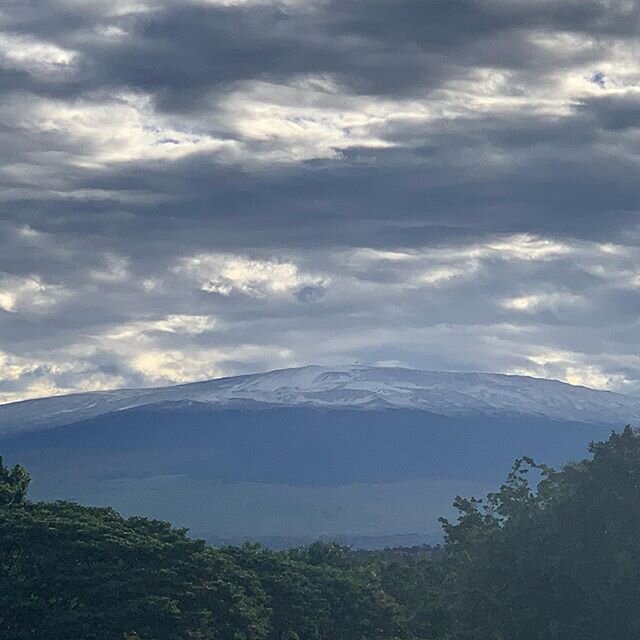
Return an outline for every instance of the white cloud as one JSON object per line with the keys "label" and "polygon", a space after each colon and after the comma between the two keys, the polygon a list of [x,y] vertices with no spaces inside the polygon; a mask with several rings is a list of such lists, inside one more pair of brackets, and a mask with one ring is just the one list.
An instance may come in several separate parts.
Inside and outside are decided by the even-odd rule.
{"label": "white cloud", "polygon": [[[125,385],[125,378],[91,370],[83,359],[92,352],[85,347],[79,351],[72,346],[61,351],[36,352],[26,356],[20,356],[0,351],[0,404],[32,398],[63,394],[81,391],[114,389]],[[61,381],[67,379],[66,384]]]}
{"label": "white cloud", "polygon": [[307,286],[326,286],[328,279],[322,276],[302,272],[296,264],[289,261],[256,259],[230,254],[199,254],[191,257],[182,259],[173,270],[178,273],[183,273],[196,281],[200,289],[207,292],[227,296],[238,294],[256,298],[290,295]]}
{"label": "white cloud", "polygon": [[150,12],[155,8],[156,10],[161,9],[167,5],[166,0],[65,0],[65,4],[69,11],[78,12],[89,12],[108,18],[116,18],[130,15]]}
{"label": "white cloud", "polygon": [[457,279],[471,277],[479,268],[478,262],[472,262],[462,266],[450,267],[437,267],[421,272],[416,280],[419,285],[435,286],[443,285]]}
{"label": "white cloud", "polygon": [[101,334],[97,339],[116,340],[141,339],[149,339],[149,334],[159,333],[194,336],[209,332],[218,326],[217,320],[211,316],[182,314],[175,314],[154,319],[134,321],[114,327]]}
{"label": "white cloud", "polygon": [[63,138],[67,146],[65,161],[71,165],[96,168],[105,165],[140,160],[176,160],[195,153],[233,152],[236,144],[233,140],[218,139],[198,130],[197,123],[175,120],[155,113],[149,96],[123,93],[119,95],[98,95],[92,98],[65,100],[14,98],[12,106],[14,125],[39,134],[53,134]]}
{"label": "white cloud", "polygon": [[252,81],[238,84],[216,107],[216,122],[227,129],[232,136],[247,145],[246,160],[294,162],[315,158],[332,158],[349,147],[387,148],[395,144],[384,137],[383,127],[392,120],[426,118],[427,104],[413,100],[395,100],[348,95],[328,76],[304,76],[286,85],[273,84],[261,81]]}
{"label": "white cloud", "polygon": [[0,381],[5,382],[19,380],[27,374],[34,373],[40,367],[40,363],[36,361],[30,361],[25,358],[13,355],[0,351]]}
{"label": "white cloud", "polygon": [[50,284],[43,281],[40,276],[36,275],[18,277],[16,276],[0,275],[0,310],[11,313],[26,313],[39,314],[44,313],[71,294],[61,286]]}
{"label": "white cloud", "polygon": [[[515,261],[525,263],[534,262],[547,263],[583,252],[592,253],[597,250],[591,247],[586,251],[580,247],[533,235],[518,234],[492,238],[486,241],[452,246],[437,246],[414,249],[391,248],[382,250],[361,247],[338,255],[338,260],[357,278],[366,278],[369,273],[385,273],[394,276],[387,280],[389,286],[413,288],[418,287],[441,287],[452,286],[478,277],[493,264]],[[526,301],[516,302],[514,308]]]}
{"label": "white cloud", "polygon": [[536,312],[542,310],[558,310],[565,307],[570,307],[585,303],[584,297],[567,292],[553,292],[551,293],[539,293],[531,294],[509,298],[502,300],[500,304],[504,309],[522,312]]}
{"label": "white cloud", "polygon": [[[115,18],[158,11],[182,4],[182,0],[66,0],[65,4],[72,7],[73,11],[90,11],[98,13],[107,18]],[[281,6],[303,4],[308,0],[191,0],[196,4],[215,7],[220,6],[225,7],[229,6],[270,4]]]}
{"label": "white cloud", "polygon": [[262,345],[244,344],[237,346],[229,346],[222,348],[199,349],[189,348],[177,350],[169,350],[151,349],[142,351],[132,356],[129,363],[132,369],[143,375],[147,381],[160,384],[184,383],[193,381],[218,377],[228,374],[230,363],[244,363],[258,362],[283,363],[289,361],[292,355],[290,349]]}
{"label": "white cloud", "polygon": [[478,257],[498,257],[504,259],[511,259],[527,261],[537,261],[552,260],[575,252],[575,247],[567,243],[552,239],[529,234],[517,234],[490,241],[485,244],[477,245],[471,249],[472,254],[477,253]]}
{"label": "white cloud", "polygon": [[72,70],[77,58],[77,53],[71,50],[63,48],[53,43],[40,40],[30,36],[20,35],[4,32],[0,32],[0,61],[6,67],[23,70],[47,80],[52,75],[57,76],[61,73],[66,73]]}
{"label": "white cloud", "polygon": [[524,350],[529,352],[527,358],[529,362],[528,366],[514,368],[507,371],[508,373],[561,380],[570,384],[585,386],[592,388],[624,392],[630,390],[631,382],[626,376],[615,371],[615,358],[603,365],[593,362],[593,355],[559,349],[550,350],[543,347],[527,346]]}

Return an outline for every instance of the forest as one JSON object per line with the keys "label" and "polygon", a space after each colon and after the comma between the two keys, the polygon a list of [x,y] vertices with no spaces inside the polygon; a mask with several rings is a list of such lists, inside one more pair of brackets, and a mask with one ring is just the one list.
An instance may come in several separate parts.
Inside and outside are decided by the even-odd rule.
{"label": "forest", "polygon": [[215,548],[166,523],[139,517],[124,518],[112,509],[86,507],[67,502],[41,503],[28,500],[29,474],[23,467],[0,465],[0,640],[591,640],[629,640],[640,635],[640,434],[628,426],[602,442],[591,443],[588,458],[553,469],[529,458],[518,459],[502,485],[484,498],[457,497],[457,519],[443,522],[442,546],[363,551],[326,543],[277,552],[255,545]]}

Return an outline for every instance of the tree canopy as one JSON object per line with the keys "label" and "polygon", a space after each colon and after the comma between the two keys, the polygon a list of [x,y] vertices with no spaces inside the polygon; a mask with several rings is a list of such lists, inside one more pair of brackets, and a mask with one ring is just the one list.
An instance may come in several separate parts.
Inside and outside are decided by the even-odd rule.
{"label": "tree canopy", "polygon": [[628,427],[605,442],[590,444],[590,457],[555,470],[527,458],[516,461],[504,484],[484,499],[457,497],[458,518],[454,521],[443,520],[444,542],[443,549],[417,548],[366,552],[324,543],[277,553],[256,545],[216,549],[163,522],[138,517],[124,518],[109,508],[89,508],[66,502],[33,503],[25,499],[30,477],[22,467],[7,468],[0,462],[0,640],[62,639],[97,640],[558,640],[629,640],[640,635],[640,434]]}
{"label": "tree canopy", "polygon": [[[467,640],[579,640],[626,640],[640,637],[640,452],[640,435],[628,426],[623,432],[612,434],[608,441],[590,445],[592,457],[555,471],[526,458],[516,462],[505,484],[484,501],[457,499],[460,518],[454,523],[443,521],[448,556],[444,586],[451,611],[451,637]],[[541,478],[535,488],[530,481],[531,474]]]}

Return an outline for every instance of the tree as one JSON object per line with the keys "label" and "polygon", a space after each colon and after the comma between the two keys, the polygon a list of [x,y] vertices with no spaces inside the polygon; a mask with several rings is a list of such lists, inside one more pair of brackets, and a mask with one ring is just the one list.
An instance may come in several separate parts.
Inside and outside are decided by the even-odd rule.
{"label": "tree", "polygon": [[318,545],[299,553],[276,553],[251,544],[241,548],[215,549],[164,522],[137,517],[124,518],[110,508],[90,508],[67,502],[17,504],[18,497],[24,498],[24,474],[5,470],[2,475],[8,498],[0,506],[0,639],[5,640],[66,640],[71,637],[86,640],[301,640],[392,640],[403,638],[398,605],[384,591],[374,563],[354,563],[348,550],[334,545]]}
{"label": "tree", "polygon": [[141,518],[123,518],[111,509],[83,507],[66,502],[25,504],[24,508],[0,507],[0,637],[13,640],[81,638],[85,640],[112,640],[127,637],[145,640],[264,640],[269,626],[269,613],[266,607],[266,596],[255,575],[238,567],[228,555],[209,547],[202,541],[187,538],[185,530],[173,528],[167,523]]}
{"label": "tree", "polygon": [[335,640],[389,640],[400,636],[400,612],[397,603],[384,592],[375,563],[356,563],[352,553],[346,548],[335,544],[315,543],[306,548],[277,554],[255,545],[249,545],[228,551],[242,568],[255,572],[268,596],[272,613],[269,640],[322,640],[328,638]]}
{"label": "tree", "polygon": [[0,455],[0,506],[7,505],[24,504],[30,483],[30,477],[26,470],[20,465],[15,465],[11,470],[3,464],[3,459]]}
{"label": "tree", "polygon": [[[457,640],[581,640],[626,640],[640,636],[640,438],[640,434],[628,427],[621,433],[613,433],[606,442],[590,444],[593,459],[567,465],[557,472],[526,458],[517,462],[504,485],[484,501],[458,499],[456,503],[460,513],[457,523],[443,521],[448,553],[447,577],[445,583],[452,621],[451,637]],[[541,478],[534,489],[529,477],[534,472]]]}

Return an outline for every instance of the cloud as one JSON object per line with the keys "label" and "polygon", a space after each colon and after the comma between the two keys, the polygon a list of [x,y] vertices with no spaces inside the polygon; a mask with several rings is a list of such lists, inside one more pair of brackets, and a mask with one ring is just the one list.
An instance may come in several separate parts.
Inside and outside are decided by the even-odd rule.
{"label": "cloud", "polygon": [[101,282],[113,283],[118,282],[122,282],[128,280],[130,276],[129,269],[129,260],[125,257],[110,253],[107,253],[103,258],[103,263],[100,268],[92,270],[89,275],[94,280]]}
{"label": "cloud", "polygon": [[631,357],[640,339],[639,118],[640,74],[637,63],[638,3],[621,0],[476,0],[324,0],[312,3],[299,0],[115,0],[10,2],[0,17],[0,347],[0,399],[95,388],[157,384],[313,362],[394,362],[425,368],[526,372],[640,393],[640,361]]}
{"label": "cloud", "polygon": [[229,362],[250,364],[257,361],[268,359],[276,363],[286,361],[290,355],[287,349],[272,348],[259,345],[246,344],[238,348],[220,350],[212,349],[194,351],[190,350],[162,351],[156,350],[146,350],[134,356],[130,363],[133,370],[143,375],[145,379],[153,383],[164,384],[186,383],[196,380],[204,380],[222,376],[225,372]]}
{"label": "cloud", "polygon": [[0,311],[11,313],[31,313],[40,314],[44,313],[70,294],[62,286],[46,283],[37,275],[20,278],[0,275]]}
{"label": "cloud", "polygon": [[261,298],[271,295],[289,295],[310,287],[324,287],[328,282],[320,276],[302,273],[294,262],[252,259],[243,256],[212,254],[199,254],[191,257],[182,259],[174,269],[175,273],[183,273],[195,280],[200,289],[205,292],[225,296],[240,294],[252,297]]}
{"label": "cloud", "polygon": [[11,69],[24,70],[34,75],[41,76],[44,81],[51,81],[50,76],[69,72],[71,67],[74,63],[77,54],[73,51],[64,49],[52,43],[25,36],[19,36],[0,32],[0,59],[5,67]]}
{"label": "cloud", "polygon": [[175,334],[198,335],[214,329],[217,324],[216,319],[210,316],[181,314],[176,314],[154,319],[136,321],[112,328],[103,337],[109,340],[119,340],[131,338],[146,338],[148,334],[161,333]]}
{"label": "cloud", "polygon": [[583,303],[584,299],[580,296],[568,293],[552,292],[554,293],[538,293],[523,295],[503,300],[500,304],[507,310],[526,312],[534,312],[542,310],[559,310],[563,307],[569,307]]}

